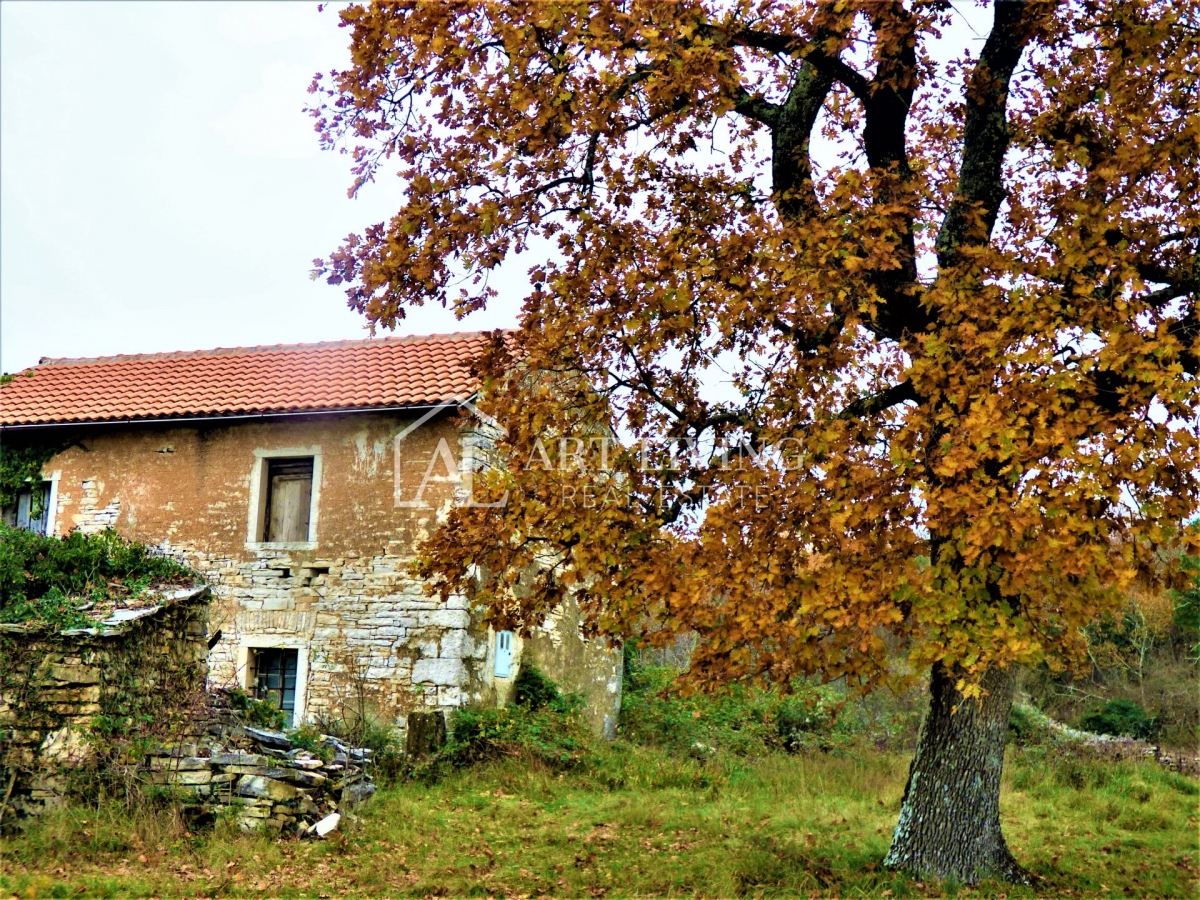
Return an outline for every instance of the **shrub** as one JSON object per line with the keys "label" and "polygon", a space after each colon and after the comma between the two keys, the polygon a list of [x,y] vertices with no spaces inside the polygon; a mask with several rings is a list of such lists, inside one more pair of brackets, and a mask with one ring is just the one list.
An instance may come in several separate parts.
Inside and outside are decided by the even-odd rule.
{"label": "shrub", "polygon": [[852,718],[840,723],[839,715],[847,702],[831,688],[796,680],[788,692],[734,685],[711,694],[684,695],[675,688],[679,670],[663,666],[647,666],[627,657],[621,715],[621,732],[631,742],[664,748],[677,753],[689,753],[700,745],[742,756],[760,755],[777,750],[796,752],[806,749],[834,750],[867,730]]}
{"label": "shrub", "polygon": [[463,758],[476,760],[499,755],[518,755],[532,757],[548,764],[553,768],[573,767],[580,761],[590,742],[582,734],[581,724],[569,714],[565,715],[551,709],[536,711],[511,706],[503,709],[481,711],[478,715],[470,711],[455,719],[452,743],[460,747]]}
{"label": "shrub", "polygon": [[1030,706],[1014,703],[1010,711],[1009,720],[1009,740],[1018,746],[1027,747],[1036,745],[1045,741],[1050,735],[1048,719],[1044,714]]}
{"label": "shrub", "polygon": [[234,687],[226,689],[226,693],[229,698],[231,708],[237,712],[242,720],[249,725],[278,731],[285,727],[287,719],[286,714],[271,698],[257,699],[242,689]]}
{"label": "shrub", "polygon": [[518,676],[512,705],[499,708],[464,707],[456,710],[451,721],[451,735],[445,746],[424,763],[418,764],[411,773],[426,780],[435,780],[451,771],[506,758],[518,758],[559,771],[576,768],[589,761],[595,749],[596,739],[580,715],[584,702],[577,694],[563,694],[554,682],[534,666],[526,663]]}
{"label": "shrub", "polygon": [[515,704],[536,711],[546,707],[561,708],[564,701],[563,695],[555,683],[532,663],[523,663],[514,682],[514,694],[513,699]]}
{"label": "shrub", "polygon": [[1083,729],[1097,733],[1118,736],[1128,736],[1141,739],[1152,739],[1157,731],[1157,723],[1154,717],[1148,715],[1142,707],[1133,701],[1124,699],[1115,699],[1107,702],[1102,710],[1090,712],[1082,718],[1080,724]]}
{"label": "shrub", "polygon": [[403,750],[394,727],[383,719],[371,714],[354,717],[353,721],[325,716],[317,716],[317,727],[327,735],[335,738],[352,747],[371,750],[370,763],[374,775],[386,780],[394,779],[402,772]]}
{"label": "shrub", "polygon": [[322,743],[323,736],[320,729],[312,724],[305,723],[288,730],[287,736],[294,747],[305,750],[318,756],[327,761],[334,758],[330,748]]}
{"label": "shrub", "polygon": [[827,689],[818,688],[802,683],[795,687],[796,692],[780,699],[775,709],[776,729],[781,746],[790,752],[796,752],[809,747],[829,749],[838,716],[847,701],[833,697]]}
{"label": "shrub", "polygon": [[156,555],[146,546],[125,540],[111,529],[97,534],[71,533],[63,538],[51,537],[0,525],[0,622],[41,622],[57,628],[72,627],[84,624],[76,608],[84,602],[101,602],[114,596],[136,597],[153,582],[195,580],[195,574],[171,559]]}

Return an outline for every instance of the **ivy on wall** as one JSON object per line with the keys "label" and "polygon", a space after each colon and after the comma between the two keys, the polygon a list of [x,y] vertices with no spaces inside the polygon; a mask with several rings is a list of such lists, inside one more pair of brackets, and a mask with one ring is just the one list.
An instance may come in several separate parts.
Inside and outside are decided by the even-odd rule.
{"label": "ivy on wall", "polygon": [[[21,446],[14,446],[10,444],[0,444],[0,507],[6,507],[15,503],[18,493],[33,483],[41,480],[43,467],[52,458],[72,445],[72,442],[57,442],[53,443],[38,443]],[[42,502],[40,493],[34,492],[35,502],[39,508]],[[43,510],[36,507],[32,512],[39,515]]]}
{"label": "ivy on wall", "polygon": [[[28,791],[39,778],[51,777],[66,793],[94,798],[103,795],[136,800],[143,788],[144,756],[157,745],[191,731],[204,696],[207,648],[205,623],[210,596],[206,590],[150,616],[133,621],[119,631],[96,634],[61,634],[45,628],[32,631],[0,632],[0,780],[0,802],[7,784],[16,784],[16,798],[9,809],[29,808]],[[69,725],[83,740],[89,751],[81,758],[51,761],[42,758],[47,736]],[[98,684],[91,677],[77,678],[74,673],[89,668],[99,673]],[[5,810],[0,804],[0,825]]]}

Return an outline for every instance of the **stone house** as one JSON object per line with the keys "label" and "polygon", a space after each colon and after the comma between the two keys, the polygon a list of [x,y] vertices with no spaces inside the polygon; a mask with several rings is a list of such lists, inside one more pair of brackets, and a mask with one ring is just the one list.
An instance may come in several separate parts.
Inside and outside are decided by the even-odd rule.
{"label": "stone house", "polygon": [[596,730],[612,734],[620,701],[620,653],[580,637],[577,614],[569,607],[532,637],[490,631],[465,595],[440,602],[407,572],[417,546],[468,486],[475,452],[487,429],[462,426],[475,390],[467,365],[489,339],[482,333],[453,334],[81,359],[45,359],[0,387],[0,442],[10,446],[38,446],[56,451],[42,467],[44,482],[31,485],[5,513],[11,523],[53,534],[110,528],[182,559],[204,575],[214,595],[208,627],[210,684],[234,684],[277,699],[294,722],[339,716],[365,706],[402,726],[409,711],[506,702],[522,661],[532,659],[566,689],[583,693]]}

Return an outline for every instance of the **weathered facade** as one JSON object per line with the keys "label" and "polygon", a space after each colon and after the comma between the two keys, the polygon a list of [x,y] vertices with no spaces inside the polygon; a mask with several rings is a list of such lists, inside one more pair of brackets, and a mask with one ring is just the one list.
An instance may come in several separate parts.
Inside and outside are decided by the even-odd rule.
{"label": "weathered facade", "polygon": [[[582,639],[569,609],[531,640],[490,632],[468,597],[434,598],[407,571],[419,543],[469,488],[474,445],[481,439],[458,405],[470,394],[462,362],[480,345],[481,335],[453,336],[45,363],[1,389],[4,441],[39,441],[65,447],[46,463],[49,533],[112,528],[131,538],[160,547],[198,569],[212,585],[210,682],[275,692],[295,719],[339,718],[364,706],[402,725],[408,711],[506,700],[523,658],[531,657],[566,688],[583,693],[597,729],[612,732],[619,703],[620,654]],[[128,378],[150,380],[134,399],[119,395]],[[93,395],[90,407],[76,413],[79,403],[74,384]]]}

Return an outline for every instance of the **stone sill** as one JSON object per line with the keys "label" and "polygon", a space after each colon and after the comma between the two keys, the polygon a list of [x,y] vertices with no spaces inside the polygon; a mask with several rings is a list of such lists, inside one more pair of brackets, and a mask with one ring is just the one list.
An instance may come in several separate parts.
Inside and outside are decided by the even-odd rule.
{"label": "stone sill", "polygon": [[318,543],[314,541],[299,541],[295,542],[245,542],[245,549],[256,552],[291,551],[308,551],[318,549]]}

